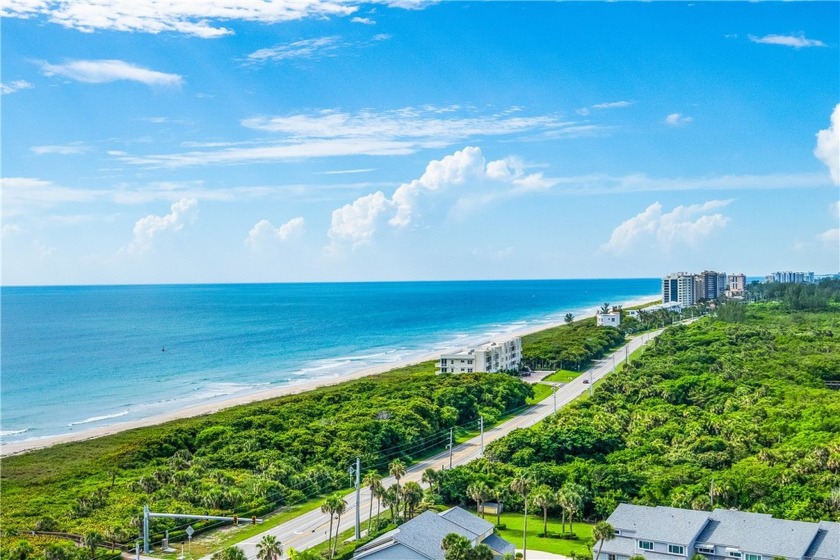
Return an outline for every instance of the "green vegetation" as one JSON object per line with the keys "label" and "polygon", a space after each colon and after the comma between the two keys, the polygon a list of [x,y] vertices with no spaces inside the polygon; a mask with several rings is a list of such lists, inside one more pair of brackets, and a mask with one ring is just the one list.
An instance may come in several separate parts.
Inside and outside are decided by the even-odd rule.
{"label": "green vegetation", "polygon": [[[243,523],[284,506],[295,505],[349,486],[351,482],[347,469],[358,454],[366,469],[383,471],[396,456],[407,462],[440,449],[448,442],[448,427],[474,422],[480,414],[494,421],[510,410],[524,406],[534,389],[509,375],[497,374],[434,375],[434,364],[430,362],[309,392],[236,407],[209,416],[180,420],[88,441],[67,444],[2,459],[2,557],[19,541],[13,535],[34,529],[63,531],[80,534],[96,530],[106,541],[131,542],[137,537],[143,503],[149,503],[153,511],[241,515]],[[153,540],[168,528],[173,542],[182,536],[186,522],[158,518],[153,525]],[[247,530],[243,528],[230,537],[234,543]],[[207,522],[193,522],[195,529],[207,528]]]}
{"label": "green vegetation", "polygon": [[[538,482],[556,490],[571,482],[583,487],[583,518],[606,518],[620,502],[702,509],[730,507],[799,520],[840,519],[840,397],[840,392],[827,389],[822,381],[839,374],[840,334],[834,332],[838,315],[836,303],[828,303],[832,311],[816,313],[788,312],[778,304],[747,305],[739,322],[707,318],[690,325],[670,328],[628,365],[600,382],[592,398],[579,400],[532,428],[517,430],[487,446],[488,459],[448,471],[441,483],[441,496],[450,504],[464,499],[466,487],[481,479],[491,488],[504,487],[523,468]],[[520,510],[524,502],[513,495],[508,501],[509,509]],[[550,517],[560,515],[555,506]]]}
{"label": "green vegetation", "polygon": [[555,382],[559,382],[563,383],[571,381],[580,375],[583,372],[567,370],[560,369],[554,373],[544,378],[543,381]]}
{"label": "green vegetation", "polygon": [[534,395],[527,400],[528,404],[535,404],[550,396],[552,393],[552,386],[542,383],[539,383],[532,385],[534,390]]}
{"label": "green vegetation", "polygon": [[[529,515],[527,540],[529,550],[539,550],[571,557],[572,553],[581,554],[590,554],[592,524],[575,521],[573,533],[576,538],[560,538],[561,530],[559,518],[552,517],[548,518],[548,537],[543,536],[543,524],[542,515]],[[498,535],[514,544],[517,548],[521,548],[523,540],[523,515],[516,513],[502,513],[501,518],[501,524],[505,528],[498,530]]]}
{"label": "green vegetation", "polygon": [[611,349],[623,343],[624,335],[617,329],[610,327],[596,327],[594,318],[584,320],[548,329],[523,337],[523,364],[533,369],[561,369],[572,367],[579,372],[583,366],[592,360],[600,358]]}

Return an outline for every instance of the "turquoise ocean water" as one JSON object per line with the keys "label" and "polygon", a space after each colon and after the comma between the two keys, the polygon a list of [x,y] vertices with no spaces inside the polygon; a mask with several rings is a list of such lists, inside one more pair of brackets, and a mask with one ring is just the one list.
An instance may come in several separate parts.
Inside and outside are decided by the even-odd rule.
{"label": "turquoise ocean water", "polygon": [[579,280],[219,285],[105,286],[88,287],[4,287],[0,293],[0,433],[4,443],[61,434],[162,414],[212,400],[220,400],[298,381],[332,377],[372,366],[394,363],[487,340],[515,330],[561,321],[563,314],[591,312],[603,302],[617,303],[659,294],[659,279]]}

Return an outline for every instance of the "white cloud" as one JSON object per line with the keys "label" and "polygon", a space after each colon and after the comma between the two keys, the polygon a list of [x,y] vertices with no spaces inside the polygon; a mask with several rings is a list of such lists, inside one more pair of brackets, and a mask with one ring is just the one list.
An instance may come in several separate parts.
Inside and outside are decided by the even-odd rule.
{"label": "white cloud", "polygon": [[169,167],[215,164],[230,164],[301,158],[359,155],[406,155],[422,149],[443,147],[479,136],[502,136],[570,128],[570,124],[553,115],[526,116],[512,115],[507,112],[476,116],[460,108],[408,107],[403,109],[378,112],[366,110],[353,114],[329,110],[324,110],[309,114],[296,114],[278,117],[256,117],[244,119],[241,124],[249,129],[276,134],[278,138],[268,145],[140,156],[120,155],[119,160],[130,164]]}
{"label": "white cloud", "polygon": [[673,113],[668,115],[665,119],[665,123],[672,126],[677,126],[689,123],[694,119],[688,116],[684,116],[679,113]]}
{"label": "white cloud", "polygon": [[[378,227],[387,219],[387,224],[395,228],[404,228],[414,222],[422,213],[423,207],[445,198],[452,204],[467,207],[490,201],[504,195],[499,193],[499,186],[517,187],[522,182],[537,181],[541,175],[535,180],[524,174],[523,163],[516,158],[486,162],[480,147],[468,147],[429,163],[420,178],[401,184],[389,198],[380,191],[359,198],[354,202],[334,211],[332,215],[332,224],[328,233],[334,249],[340,241],[352,242],[354,248],[371,241]],[[483,196],[470,197],[477,191]]]}
{"label": "white cloud", "polygon": [[622,223],[614,229],[608,241],[603,245],[601,249],[617,254],[623,254],[639,241],[645,239],[656,244],[660,249],[668,250],[674,246],[683,246],[696,247],[701,241],[727,225],[729,219],[720,213],[708,214],[712,210],[727,206],[732,200],[714,200],[701,204],[685,206],[681,205],[666,213],[662,213],[662,205],[658,202],[652,204],[642,212]]}
{"label": "white cloud", "polygon": [[366,25],[375,25],[376,23],[373,19],[369,18],[359,17],[353,17],[350,21],[354,23],[358,23]]}
{"label": "white cloud", "polygon": [[749,35],[749,40],[755,43],[762,44],[769,44],[785,46],[796,48],[817,47],[824,47],[827,45],[821,41],[806,38],[803,33],[796,35],[782,35],[772,34],[762,37],[758,37],[753,35]]}
{"label": "white cloud", "polygon": [[71,143],[73,144],[59,145],[52,145],[34,146],[29,149],[33,152],[38,155],[52,154],[63,155],[74,155],[88,152],[91,150],[90,146],[80,143]]}
{"label": "white cloud", "polygon": [[373,40],[376,41],[383,41],[388,40],[392,38],[392,35],[383,33],[379,34],[374,35]]}
{"label": "white cloud", "polygon": [[183,76],[156,71],[137,66],[121,60],[75,60],[62,64],[52,64],[45,62],[41,63],[42,72],[47,76],[61,76],[85,83],[104,83],[121,80],[126,80],[139,82],[149,86],[180,86],[183,82]]}
{"label": "white cloud", "polygon": [[249,62],[258,63],[269,61],[279,61],[293,59],[309,59],[335,55],[338,48],[342,46],[337,37],[331,36],[317,38],[300,40],[287,44],[261,49],[249,54],[247,58]]}
{"label": "white cloud", "polygon": [[825,231],[822,233],[816,236],[818,240],[822,242],[830,245],[836,248],[840,245],[840,228],[834,228]]}
{"label": "white cloud", "polygon": [[0,83],[0,91],[3,95],[8,94],[14,93],[21,90],[33,88],[35,86],[28,81],[22,80],[16,80],[6,83]]}
{"label": "white cloud", "polygon": [[194,198],[185,198],[172,204],[170,208],[170,213],[163,216],[149,215],[136,221],[133,231],[133,240],[127,245],[120,249],[119,253],[138,254],[146,253],[152,247],[154,238],[160,234],[169,231],[176,232],[182,230],[185,224],[193,220],[197,211],[198,201]]}
{"label": "white cloud", "polygon": [[835,201],[829,205],[829,209],[832,215],[839,219],[840,219],[840,201]]}
{"label": "white cloud", "polygon": [[597,109],[602,109],[625,108],[631,106],[633,103],[629,101],[622,100],[622,101],[602,103],[598,104],[592,106],[592,108]]}
{"label": "white cloud", "polygon": [[817,144],[814,150],[814,155],[828,167],[834,183],[840,185],[840,103],[838,103],[833,110],[831,117],[831,123],[829,128],[821,130],[817,133]]}
{"label": "white cloud", "polygon": [[274,227],[272,223],[265,219],[259,221],[252,227],[244,243],[252,249],[256,249],[264,241],[274,240],[284,242],[302,234],[305,222],[303,217],[295,217],[278,227]]}
{"label": "white cloud", "polygon": [[376,192],[359,198],[353,202],[333,211],[330,227],[328,233],[334,247],[340,242],[351,242],[354,249],[370,242],[376,230],[378,218],[393,205],[380,190]]}
{"label": "white cloud", "polygon": [[482,135],[501,135],[565,127],[573,123],[562,121],[557,115],[525,116],[511,116],[506,112],[478,116],[464,115],[454,115],[452,111],[428,107],[410,107],[394,110],[378,112],[366,110],[353,114],[331,110],[324,110],[311,114],[296,114],[279,117],[256,117],[242,120],[242,126],[256,130],[285,134],[295,138],[417,138],[430,141],[435,138],[440,138],[442,142]]}
{"label": "white cloud", "polygon": [[2,179],[2,214],[4,219],[25,213],[32,208],[46,208],[66,203],[80,203],[93,201],[102,197],[102,193],[92,189],[72,189],[58,186],[49,181],[35,178],[22,178],[10,177]]}
{"label": "white cloud", "polygon": [[231,29],[219,25],[217,21],[246,21],[266,23],[275,23],[297,20],[309,17],[321,17],[333,15],[345,16],[353,13],[358,9],[349,2],[337,0],[204,0],[200,2],[194,0],[4,0],[0,13],[4,16],[24,18],[43,15],[51,22],[85,32],[103,30],[152,33],[173,32],[204,38],[215,38],[233,34]]}
{"label": "white cloud", "polygon": [[4,224],[2,228],[2,238],[9,238],[22,232],[22,228],[16,224]]}
{"label": "white cloud", "polygon": [[476,147],[467,147],[463,150],[458,151],[439,160],[431,161],[420,178],[401,185],[393,194],[392,201],[396,208],[396,214],[388,221],[392,226],[406,227],[411,221],[416,199],[424,193],[434,192],[446,187],[461,185],[470,180],[481,180],[485,175],[485,161],[480,149]]}

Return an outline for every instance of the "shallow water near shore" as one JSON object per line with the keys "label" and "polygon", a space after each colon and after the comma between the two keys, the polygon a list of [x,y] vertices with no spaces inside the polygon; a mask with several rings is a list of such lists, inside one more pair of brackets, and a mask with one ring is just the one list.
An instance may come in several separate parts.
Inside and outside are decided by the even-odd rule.
{"label": "shallow water near shore", "polygon": [[366,368],[400,362],[497,338],[509,333],[559,322],[567,311],[580,316],[605,302],[615,303],[658,296],[659,279],[580,280],[362,283],[57,287],[9,287],[2,289],[2,363],[0,434],[4,443],[44,438],[168,413],[193,406],[303,381],[332,378]]}

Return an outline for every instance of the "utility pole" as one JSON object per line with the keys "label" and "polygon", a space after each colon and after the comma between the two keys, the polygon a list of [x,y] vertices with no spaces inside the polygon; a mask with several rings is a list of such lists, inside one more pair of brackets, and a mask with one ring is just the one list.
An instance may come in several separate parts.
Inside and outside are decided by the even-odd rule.
{"label": "utility pole", "polygon": [[591,398],[593,394],[593,382],[592,369],[590,369],[589,372],[589,392]]}
{"label": "utility pole", "polygon": [[453,453],[453,435],[454,429],[450,427],[449,446],[449,468],[452,469]]}
{"label": "utility pole", "polygon": [[557,409],[557,401],[556,396],[558,389],[558,388],[555,384],[552,388],[553,394],[553,410],[556,415]]}
{"label": "utility pole", "polygon": [[356,523],[355,528],[355,538],[357,542],[361,539],[360,528],[360,457],[356,458],[355,478],[356,500],[356,506],[355,519]]}
{"label": "utility pole", "polygon": [[479,424],[480,426],[480,448],[481,454],[483,457],[484,453],[484,423],[483,416],[480,416]]}

